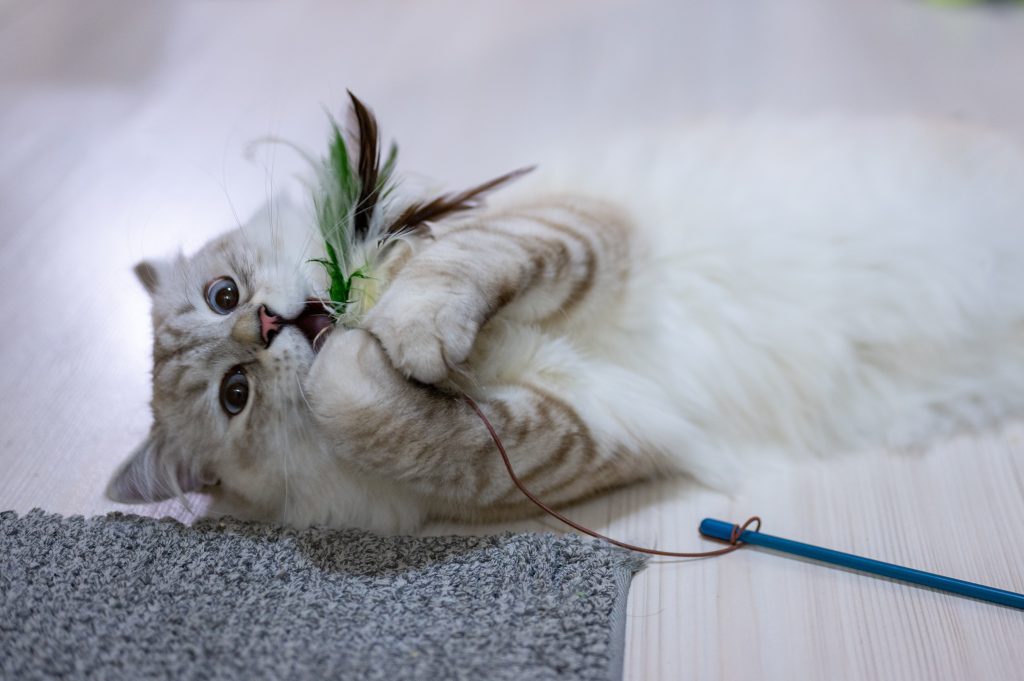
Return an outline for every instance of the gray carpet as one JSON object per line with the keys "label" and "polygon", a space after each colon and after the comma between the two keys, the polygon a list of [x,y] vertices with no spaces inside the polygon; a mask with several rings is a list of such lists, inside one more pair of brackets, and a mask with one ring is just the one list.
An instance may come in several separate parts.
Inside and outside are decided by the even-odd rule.
{"label": "gray carpet", "polygon": [[485,537],[379,537],[356,531],[290,530],[233,521],[203,521],[190,528],[170,519],[160,520],[117,514],[90,519],[50,515],[37,510],[21,517],[12,512],[0,513],[0,679],[41,679],[617,679],[621,674],[626,595],[632,574],[644,564],[639,557],[580,537],[545,534],[513,534]]}

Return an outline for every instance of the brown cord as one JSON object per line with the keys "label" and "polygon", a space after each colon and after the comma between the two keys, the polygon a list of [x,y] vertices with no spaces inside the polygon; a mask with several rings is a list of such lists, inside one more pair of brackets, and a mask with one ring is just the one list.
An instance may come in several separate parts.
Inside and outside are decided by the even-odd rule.
{"label": "brown cord", "polygon": [[659,556],[685,558],[700,558],[724,555],[741,548],[744,543],[738,540],[743,531],[756,524],[755,531],[760,531],[761,521],[757,516],[750,517],[741,525],[733,525],[728,547],[704,552],[673,552],[636,546],[608,537],[581,525],[557,512],[539,499],[525,487],[513,470],[509,457],[495,429],[475,401],[464,393],[463,398],[483,422],[496,446],[508,473],[515,485],[524,495],[545,512],[580,532],[629,550]]}

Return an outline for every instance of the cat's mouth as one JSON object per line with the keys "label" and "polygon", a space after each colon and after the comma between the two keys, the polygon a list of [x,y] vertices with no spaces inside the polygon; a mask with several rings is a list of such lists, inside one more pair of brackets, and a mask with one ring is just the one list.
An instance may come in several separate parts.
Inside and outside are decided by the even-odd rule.
{"label": "cat's mouth", "polygon": [[310,343],[314,352],[318,352],[322,346],[333,325],[333,320],[329,310],[320,300],[310,299],[298,316],[288,321],[289,324],[293,325],[300,330]]}

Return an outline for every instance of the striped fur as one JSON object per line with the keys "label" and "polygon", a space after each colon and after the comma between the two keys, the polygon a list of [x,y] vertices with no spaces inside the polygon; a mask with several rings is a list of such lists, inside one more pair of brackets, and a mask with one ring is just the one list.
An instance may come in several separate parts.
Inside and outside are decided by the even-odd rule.
{"label": "striped fur", "polygon": [[[631,445],[595,431],[574,406],[575,380],[571,372],[559,372],[539,361],[549,351],[583,355],[570,346],[575,327],[589,325],[600,318],[600,310],[622,298],[622,278],[628,275],[630,231],[626,217],[607,204],[565,196],[435,226],[429,245],[409,246],[390,255],[387,271],[394,280],[361,329],[347,332],[331,340],[318,357],[307,384],[313,409],[326,432],[334,435],[334,451],[347,452],[365,468],[404,485],[426,500],[433,515],[454,518],[508,517],[530,510],[529,503],[514,489],[479,421],[455,393],[426,386],[451,382],[478,398],[511,449],[515,464],[531,487],[555,503],[567,503],[604,489],[647,477],[665,466],[660,457],[632,450]],[[518,357],[509,365],[490,346],[511,329],[528,332],[538,344],[531,357]],[[360,367],[359,381],[345,375],[344,384],[319,366],[352,365]]]}

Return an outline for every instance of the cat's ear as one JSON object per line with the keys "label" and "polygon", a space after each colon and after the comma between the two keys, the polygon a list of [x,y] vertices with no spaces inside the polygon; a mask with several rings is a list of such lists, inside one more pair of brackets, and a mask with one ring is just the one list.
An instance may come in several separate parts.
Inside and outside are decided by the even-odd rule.
{"label": "cat's ear", "polygon": [[179,455],[170,449],[158,434],[153,433],[135,450],[110,481],[106,490],[106,496],[111,500],[123,503],[145,503],[161,501],[186,492],[197,491],[207,483],[199,472]]}
{"label": "cat's ear", "polygon": [[160,264],[149,260],[144,260],[135,265],[133,270],[137,278],[150,295],[153,295],[159,286],[161,277],[161,269]]}

